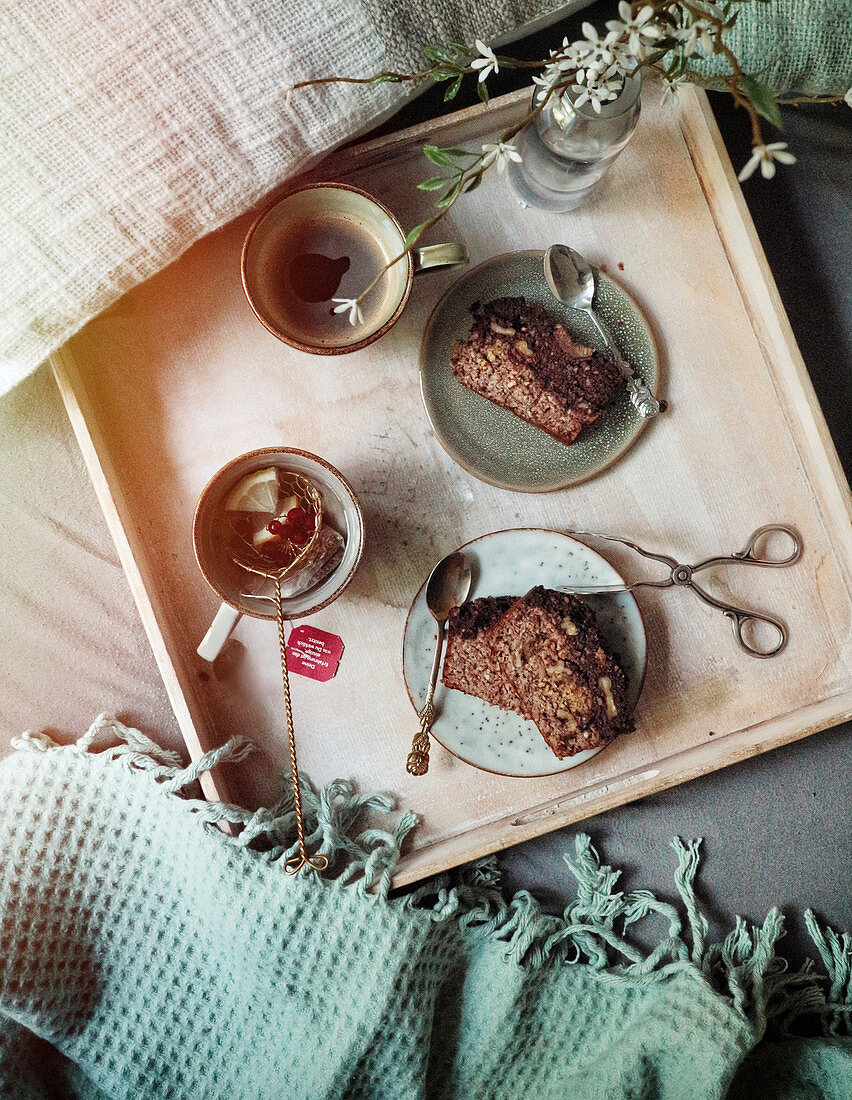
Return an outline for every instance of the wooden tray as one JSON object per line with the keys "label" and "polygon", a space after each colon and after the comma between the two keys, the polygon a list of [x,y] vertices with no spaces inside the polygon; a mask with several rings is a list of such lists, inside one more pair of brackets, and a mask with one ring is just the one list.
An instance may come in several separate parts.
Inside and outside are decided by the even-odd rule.
{"label": "wooden tray", "polygon": [[[423,819],[396,878],[402,884],[813,733],[852,716],[852,559],[849,490],[704,94],[684,89],[677,108],[662,108],[650,87],[637,137],[614,166],[606,189],[594,204],[564,216],[520,209],[505,178],[492,175],[435,230],[434,239],[464,239],[475,263],[500,252],[566,241],[609,270],[638,301],[653,325],[663,359],[670,410],[649,428],[626,457],[601,477],[568,491],[542,496],[509,493],[480,483],[452,463],[430,433],[418,388],[418,343],[431,307],[455,276],[448,272],[418,279],[405,316],[388,336],[359,354],[330,359],[304,356],[279,343],[256,322],[241,292],[238,257],[250,215],[213,234],[91,323],[53,358],[55,372],[189,749],[194,757],[237,732],[255,737],[261,751],[232,774],[207,783],[207,794],[256,804],[273,798],[286,765],[274,625],[244,619],[225,655],[211,668],[194,655],[217,604],[194,564],[190,533],[195,502],[211,474],[238,453],[273,443],[302,447],[328,458],[350,479],[366,510],[367,536],[364,562],[346,594],[312,621],[344,638],[346,650],[336,679],[324,684],[293,677],[301,764],[314,783],[350,776],[364,789],[391,790]],[[403,767],[416,721],[401,678],[401,639],[409,603],[434,562],[457,545],[490,530],[518,526],[566,527],[622,533],[686,561],[737,549],[755,527],[774,520],[794,523],[805,541],[804,560],[788,570],[732,570],[717,579],[720,592],[786,618],[791,642],[780,657],[760,662],[735,649],[728,622],[684,591],[644,592],[639,596],[649,634],[649,673],[637,713],[638,731],[571,772],[547,779],[505,779],[472,769],[436,747],[428,777],[411,779]],[[419,145],[480,144],[520,114],[528,98],[524,92],[336,155],[318,173],[358,183],[388,203],[408,226],[422,220],[429,200],[413,188],[429,169]]]}

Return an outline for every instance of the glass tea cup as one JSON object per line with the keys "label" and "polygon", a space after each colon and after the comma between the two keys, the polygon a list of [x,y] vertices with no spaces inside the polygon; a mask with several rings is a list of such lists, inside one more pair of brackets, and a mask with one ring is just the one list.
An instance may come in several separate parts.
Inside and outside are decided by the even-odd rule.
{"label": "glass tea cup", "polygon": [[207,484],[198,502],[193,523],[193,543],[197,562],[203,575],[222,603],[198,650],[203,659],[214,661],[243,614],[275,621],[276,613],[271,584],[253,575],[233,561],[234,546],[225,502],[232,491],[246,476],[269,467],[276,467],[283,474],[303,475],[317,489],[322,500],[322,521],[343,537],[343,555],[330,573],[316,584],[283,600],[283,613],[287,620],[304,618],[325,607],[338,597],[354,577],[363,552],[364,522],[361,507],[350,485],[337,469],[320,457],[299,449],[270,447],[243,454],[222,467]]}

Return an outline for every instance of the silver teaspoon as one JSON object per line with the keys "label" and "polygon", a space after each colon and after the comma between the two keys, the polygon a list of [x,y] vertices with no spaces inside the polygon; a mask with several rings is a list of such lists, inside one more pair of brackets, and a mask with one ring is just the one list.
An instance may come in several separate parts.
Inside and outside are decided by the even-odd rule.
{"label": "silver teaspoon", "polygon": [[625,379],[630,400],[642,417],[651,418],[660,413],[660,404],[635,369],[631,369],[623,360],[610,335],[593,309],[593,302],[595,291],[595,274],[590,264],[578,253],[567,245],[557,244],[549,247],[544,256],[544,274],[550,290],[558,300],[570,307],[586,313],[611,352]]}
{"label": "silver teaspoon", "polygon": [[426,600],[428,608],[439,627],[425,704],[419,712],[420,729],[413,739],[411,751],[407,757],[406,770],[412,775],[419,776],[428,772],[430,747],[429,734],[434,721],[433,699],[443,650],[446,621],[452,609],[462,604],[468,596],[471,585],[471,570],[469,562],[462,553],[456,552],[446,557],[436,565],[429,577],[426,589]]}

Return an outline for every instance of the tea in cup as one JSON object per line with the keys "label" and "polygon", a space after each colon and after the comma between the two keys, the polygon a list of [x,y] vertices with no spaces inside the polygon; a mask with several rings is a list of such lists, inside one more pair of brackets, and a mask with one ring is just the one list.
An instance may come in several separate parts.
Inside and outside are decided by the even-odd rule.
{"label": "tea in cup", "polygon": [[193,542],[196,559],[204,577],[223,602],[197,652],[209,662],[215,659],[243,614],[273,620],[277,617],[271,583],[240,566],[239,559],[252,556],[266,570],[275,572],[285,562],[275,556],[276,525],[294,528],[283,532],[285,544],[300,546],[309,532],[297,530],[292,512],[299,513],[298,502],[288,500],[284,487],[293,477],[308,481],[321,502],[322,524],[314,551],[282,584],[283,613],[288,620],[303,618],[322,609],[339,596],[355,574],[363,552],[364,522],[360,505],[349,483],[332,465],[316,455],[293,448],[275,447],[256,450],[235,458],[215,474],[201,494],[193,521]]}
{"label": "tea in cup", "polygon": [[242,253],[242,282],[249,304],[262,324],[280,340],[304,352],[329,355],[347,353],[367,346],[388,331],[400,316],[408,300],[415,273],[464,264],[469,258],[464,244],[442,244],[405,251],[405,235],[397,219],[382,203],[358,188],[342,183],[311,183],[290,192],[261,213],[247,234]]}

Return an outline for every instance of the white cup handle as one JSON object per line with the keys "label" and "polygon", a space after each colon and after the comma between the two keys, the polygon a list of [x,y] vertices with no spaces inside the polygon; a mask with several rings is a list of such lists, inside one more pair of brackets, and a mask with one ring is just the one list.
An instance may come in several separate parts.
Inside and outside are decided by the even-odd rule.
{"label": "white cup handle", "polygon": [[211,625],[197,649],[197,653],[206,661],[213,662],[220,652],[235,627],[242,616],[241,612],[226,603],[222,603]]}

